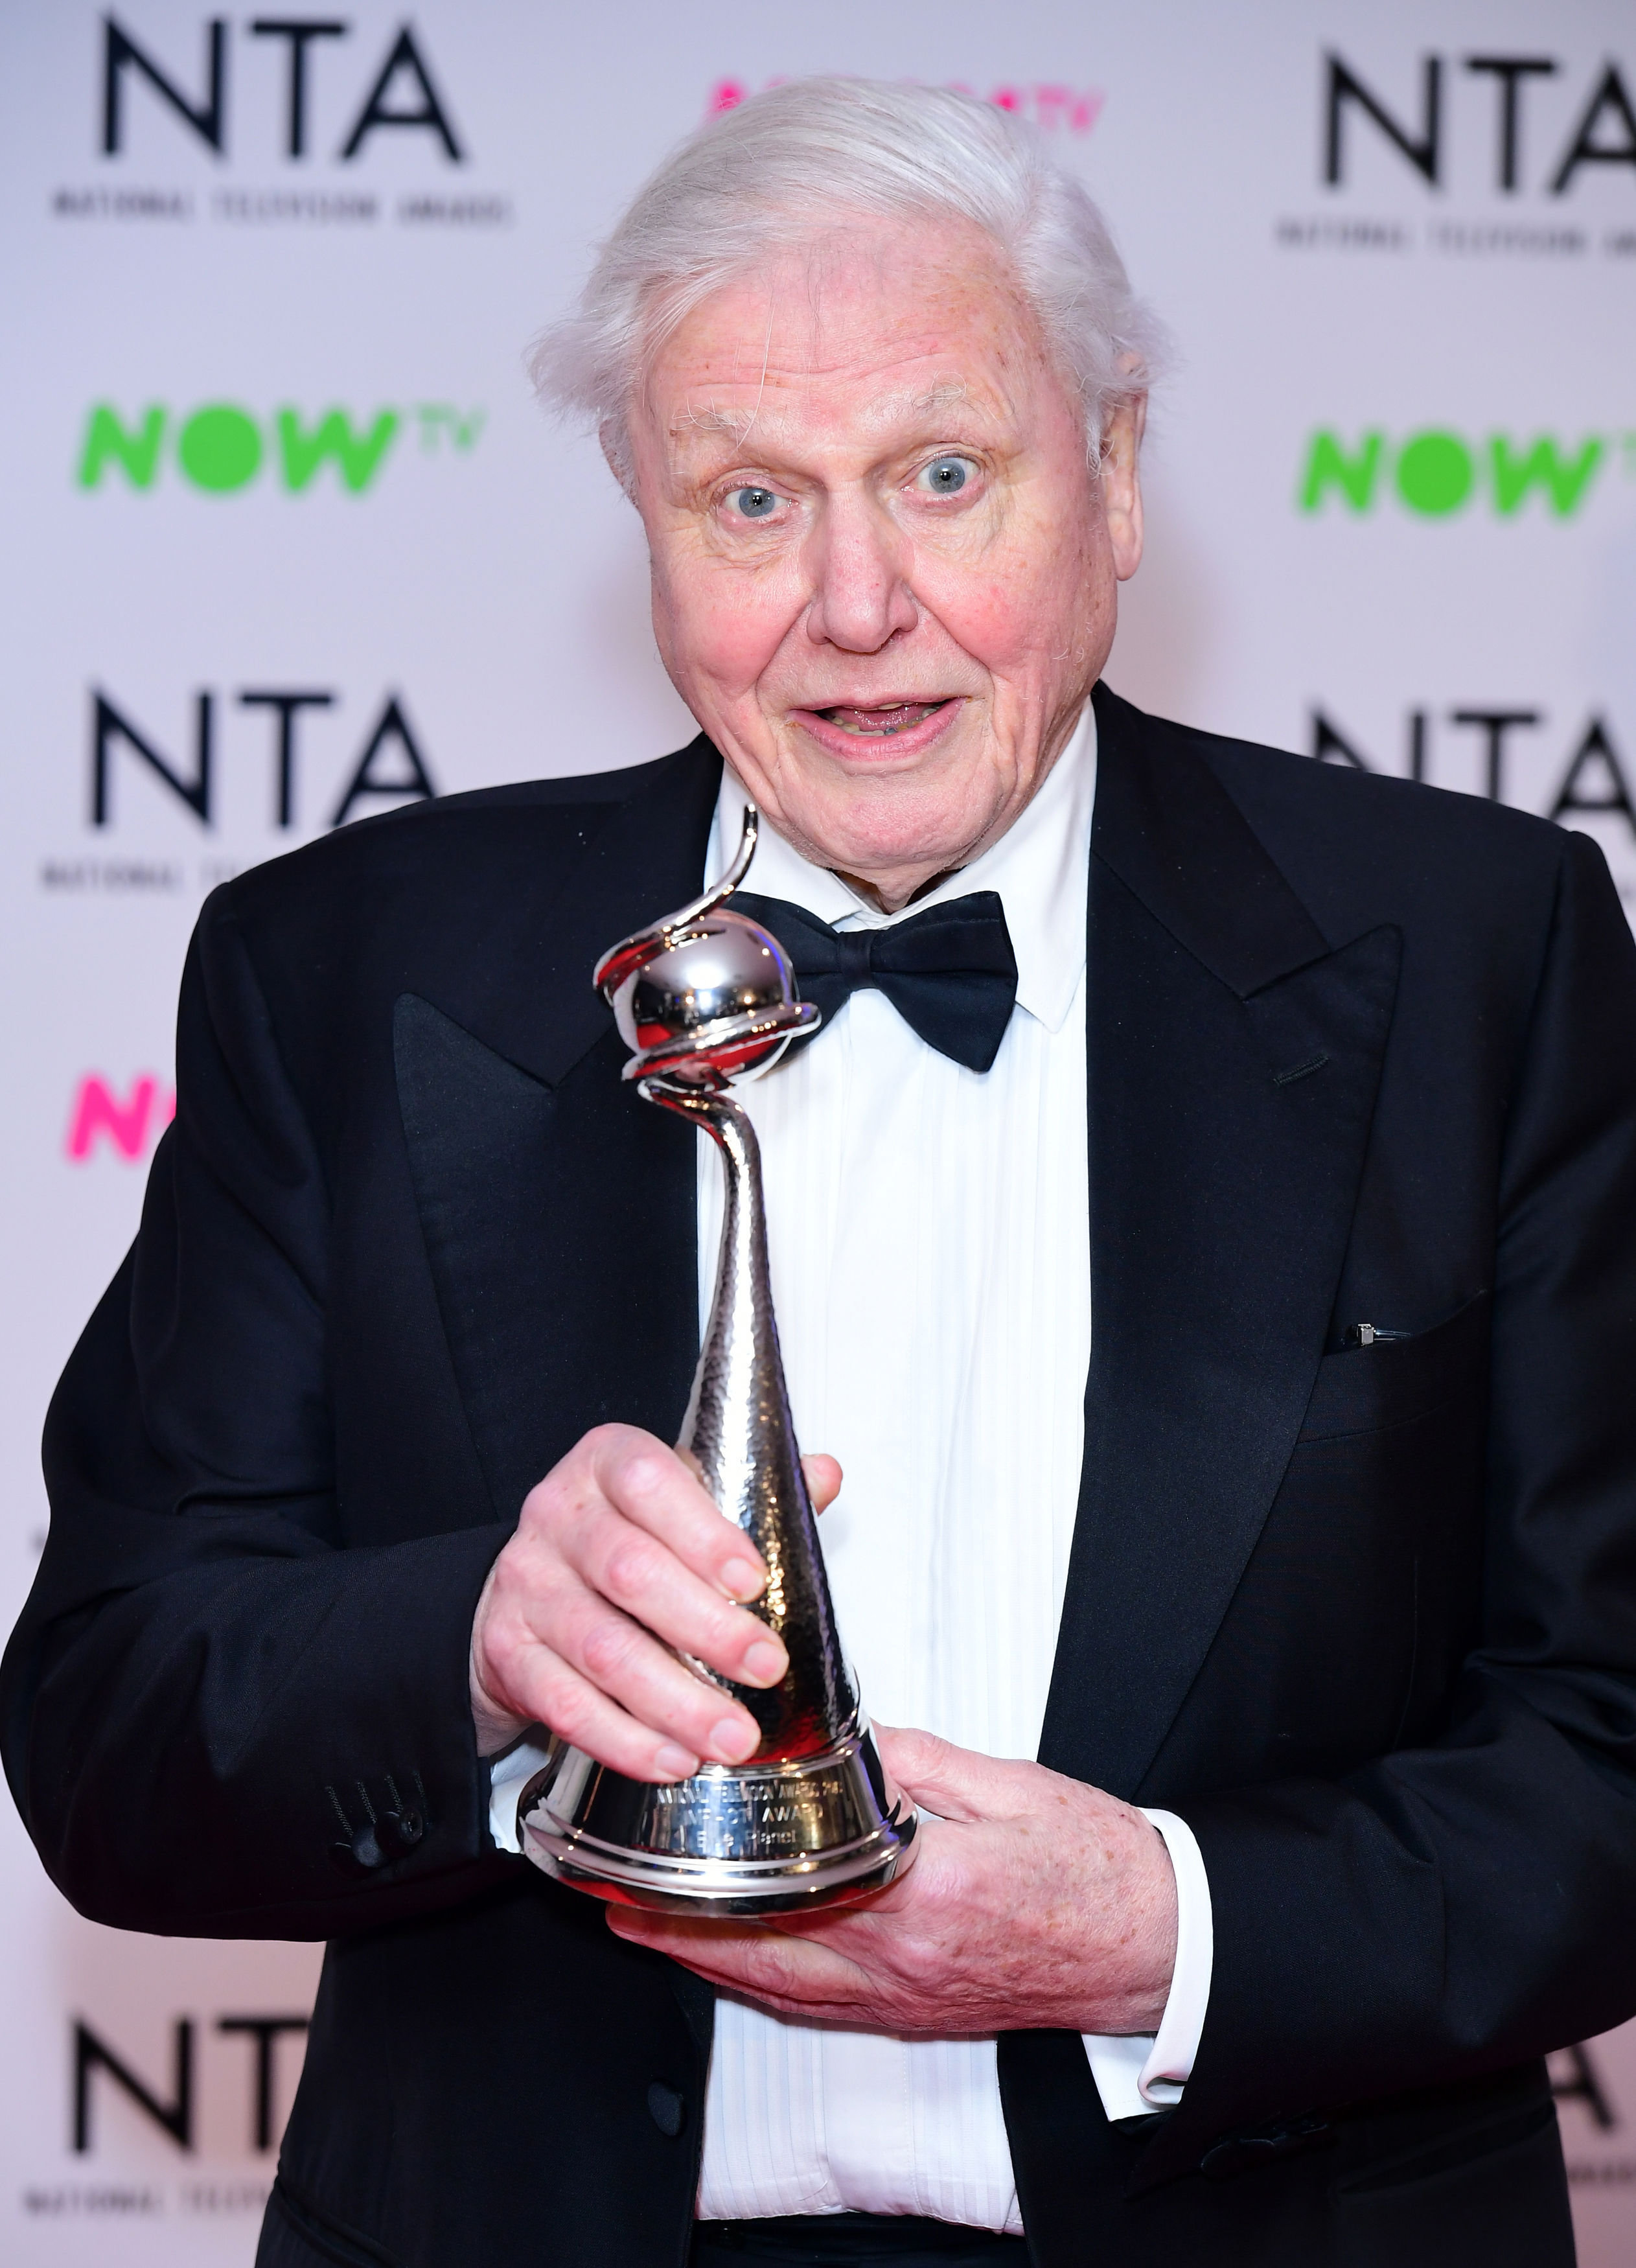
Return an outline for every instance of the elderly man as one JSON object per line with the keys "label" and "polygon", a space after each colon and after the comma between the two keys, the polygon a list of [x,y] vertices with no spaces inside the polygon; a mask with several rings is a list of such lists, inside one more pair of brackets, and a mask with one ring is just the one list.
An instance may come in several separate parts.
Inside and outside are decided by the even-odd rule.
{"label": "elderly man", "polygon": [[[1544,2052],[1636,2009],[1636,957],[1598,853],[1585,839],[1479,803],[1323,768],[1143,718],[1098,683],[1142,536],[1137,467],[1149,334],[1093,208],[1013,121],[951,94],[818,80],[763,95],[684,146],[639,195],[539,364],[548,394],[590,416],[648,534],[659,644],[701,737],[657,764],[480,793],[355,828],[238,880],[208,905],[183,986],[178,1119],[156,1165],[140,1239],[74,1355],[49,1424],[52,1541],[5,1671],[11,1781],[52,1874],[84,1911],[139,1930],[330,1939],[306,2066],[259,2257],[263,2267],[1002,2261],[1547,2268],[1573,2256]],[[893,1771],[926,1814],[918,1864],[862,1907],[753,1926],[614,1911],[544,1880],[517,1857],[516,1800],[549,1727],[624,1772],[662,1782],[752,1751],[752,1719],[675,1658],[765,1686],[785,1657],[751,1608],[766,1573],[674,1451],[715,1241],[714,1162],[631,1094],[591,964],[725,864],[747,798],[765,821],[751,887],[829,1007],[821,1034],[744,1095],[764,1147],[776,1285],[795,1409],[811,1463],[844,1631]]]}

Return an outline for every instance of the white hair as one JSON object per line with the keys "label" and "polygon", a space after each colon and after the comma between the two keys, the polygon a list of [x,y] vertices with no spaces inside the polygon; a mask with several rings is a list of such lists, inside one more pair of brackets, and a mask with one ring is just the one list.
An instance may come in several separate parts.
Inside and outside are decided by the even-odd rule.
{"label": "white hair", "polygon": [[814,77],[786,83],[751,98],[688,137],[647,180],[603,246],[574,313],[548,328],[530,350],[529,371],[543,403],[599,431],[615,473],[630,486],[628,409],[660,344],[701,300],[770,256],[811,243],[851,218],[961,219],[983,228],[1001,249],[1048,344],[1083,402],[1088,450],[1094,462],[1109,409],[1147,391],[1162,349],[1160,327],[1135,298],[1102,217],[1083,186],[1055,159],[1036,131],[1016,115],[951,90],[848,77]]}

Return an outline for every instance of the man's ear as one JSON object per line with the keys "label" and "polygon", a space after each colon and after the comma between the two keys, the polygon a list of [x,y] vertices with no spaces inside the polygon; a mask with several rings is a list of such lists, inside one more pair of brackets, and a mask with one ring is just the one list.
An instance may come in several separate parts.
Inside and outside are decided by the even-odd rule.
{"label": "man's ear", "polygon": [[637,501],[633,469],[630,464],[629,436],[610,419],[604,419],[598,428],[598,439],[606,462],[623,491],[634,506]]}
{"label": "man's ear", "polygon": [[1139,460],[1147,408],[1146,393],[1121,400],[1107,415],[1099,451],[1099,472],[1105,519],[1116,573],[1121,581],[1135,574],[1142,556],[1144,526]]}

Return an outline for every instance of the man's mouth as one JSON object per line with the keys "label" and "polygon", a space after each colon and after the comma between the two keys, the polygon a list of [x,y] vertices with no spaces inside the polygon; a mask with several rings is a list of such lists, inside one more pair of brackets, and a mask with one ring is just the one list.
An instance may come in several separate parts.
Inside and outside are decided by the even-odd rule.
{"label": "man's mouth", "polygon": [[948,704],[946,698],[928,701],[904,701],[868,707],[852,704],[838,704],[816,710],[814,713],[844,733],[855,737],[888,737],[913,728]]}

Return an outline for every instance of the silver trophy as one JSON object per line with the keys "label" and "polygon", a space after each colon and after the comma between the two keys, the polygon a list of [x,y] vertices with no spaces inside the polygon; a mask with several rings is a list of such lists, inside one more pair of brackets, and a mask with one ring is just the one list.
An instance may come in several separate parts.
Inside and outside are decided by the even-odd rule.
{"label": "silver trophy", "polygon": [[733,1078],[774,1063],[795,1035],[817,1024],[817,1008],[798,1000],[789,959],[770,932],[724,905],[748,870],[757,838],[757,813],[748,807],[741,845],[729,872],[701,897],[609,950],[593,974],[634,1056],[625,1072],[645,1099],[704,1126],[720,1147],[726,1179],[722,1240],[712,1307],[678,1447],[691,1454],[713,1499],[754,1541],[770,1572],[764,1594],[750,1607],[785,1642],[790,1662],[782,1683],[766,1690],[729,1683],[689,1657],[688,1668],[748,1707],[762,1732],[757,1752],[742,1766],[708,1764],[685,1781],[655,1786],[625,1778],[559,1740],[519,1801],[519,1828],[526,1853],[552,1876],[612,1901],[695,1914],[750,1915],[816,1907],[858,1897],[888,1882],[912,1859],[917,1815],[887,1778],[838,1640],[817,1531],[792,1423],[771,1300],[758,1147],[752,1123],[727,1091]]}

